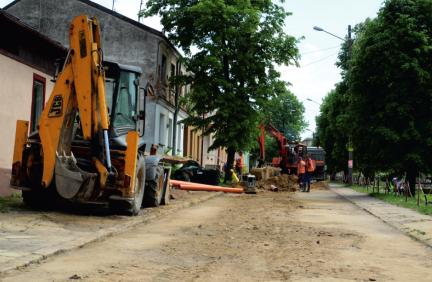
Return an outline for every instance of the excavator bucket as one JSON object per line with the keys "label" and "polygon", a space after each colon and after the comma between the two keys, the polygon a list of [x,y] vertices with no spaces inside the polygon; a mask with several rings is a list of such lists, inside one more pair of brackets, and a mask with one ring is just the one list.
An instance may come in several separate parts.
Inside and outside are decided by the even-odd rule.
{"label": "excavator bucket", "polygon": [[55,182],[57,191],[62,198],[68,199],[72,199],[78,195],[78,194],[82,194],[84,199],[89,199],[92,195],[94,190],[95,184],[97,177],[97,173],[89,173],[81,169],[77,166],[75,156],[74,158],[73,154],[70,156],[58,156],[57,154],[55,169]]}

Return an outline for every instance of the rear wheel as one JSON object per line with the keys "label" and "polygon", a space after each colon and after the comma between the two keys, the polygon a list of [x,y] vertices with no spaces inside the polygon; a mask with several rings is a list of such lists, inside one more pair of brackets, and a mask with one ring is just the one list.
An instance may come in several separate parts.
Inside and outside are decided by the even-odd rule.
{"label": "rear wheel", "polygon": [[134,188],[134,195],[133,199],[126,200],[113,198],[110,202],[110,207],[113,211],[123,213],[129,215],[138,215],[143,201],[145,184],[145,163],[143,157],[139,157],[137,163],[137,167]]}
{"label": "rear wheel", "polygon": [[164,195],[164,170],[162,166],[158,166],[157,168],[156,166],[156,178],[154,179],[148,180],[146,183],[146,187],[143,202],[143,206],[146,207],[156,207],[162,204]]}

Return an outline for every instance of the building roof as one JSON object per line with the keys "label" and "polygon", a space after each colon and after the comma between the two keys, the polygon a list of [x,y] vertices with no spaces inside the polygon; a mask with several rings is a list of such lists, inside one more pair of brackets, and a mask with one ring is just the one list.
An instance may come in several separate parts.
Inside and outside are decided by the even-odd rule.
{"label": "building roof", "polygon": [[22,21],[18,18],[8,13],[4,10],[0,8],[0,19],[11,23],[22,29],[45,42],[51,45],[56,48],[60,49],[65,52],[67,52],[67,48],[66,48],[59,42],[54,40],[43,34],[39,32]]}
{"label": "building roof", "polygon": [[[101,5],[89,0],[75,0],[83,3],[98,9],[113,16],[131,24],[139,28],[155,35],[164,39],[169,46],[180,56],[181,56],[180,52],[177,49],[168,39],[163,32],[157,30],[143,24],[125,16],[119,13],[109,9]],[[6,10],[21,1],[22,0],[14,0],[14,1],[4,7],[3,6],[3,10]]]}

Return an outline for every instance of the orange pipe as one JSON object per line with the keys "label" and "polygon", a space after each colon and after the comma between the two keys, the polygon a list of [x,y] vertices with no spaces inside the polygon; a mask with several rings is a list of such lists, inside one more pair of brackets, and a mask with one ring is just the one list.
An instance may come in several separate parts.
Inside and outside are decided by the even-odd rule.
{"label": "orange pipe", "polygon": [[[208,187],[221,187],[223,186],[218,186],[205,184],[199,183],[190,182],[177,180],[170,180],[170,184],[175,185],[173,186],[186,185],[198,185]],[[222,187],[225,188],[230,188],[228,187]]]}
{"label": "orange pipe", "polygon": [[244,193],[243,188],[232,188],[217,186],[208,186],[210,185],[204,186],[198,184],[192,185],[186,185],[182,184],[178,186],[180,190],[197,191],[208,191],[217,192],[236,193]]}
{"label": "orange pipe", "polygon": [[218,191],[232,193],[243,193],[243,188],[233,188],[218,186],[209,185],[205,184],[189,182],[176,180],[170,180],[170,183],[174,186],[178,187],[182,190],[199,191]]}

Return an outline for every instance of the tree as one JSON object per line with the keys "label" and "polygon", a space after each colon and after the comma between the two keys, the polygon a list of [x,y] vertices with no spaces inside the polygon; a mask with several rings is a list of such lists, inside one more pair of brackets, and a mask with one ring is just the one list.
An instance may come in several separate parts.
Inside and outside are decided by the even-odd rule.
{"label": "tree", "polygon": [[347,163],[348,159],[347,150],[347,145],[349,140],[348,135],[349,127],[347,122],[348,118],[347,106],[348,100],[347,83],[342,82],[337,85],[335,89],[328,93],[321,105],[320,110],[320,114],[317,118],[317,134],[320,143],[326,152],[326,160],[327,170],[332,174],[341,171],[347,172]]}
{"label": "tree", "polygon": [[270,123],[286,136],[290,140],[300,140],[300,133],[306,128],[307,124],[304,118],[304,106],[291,91],[287,90],[286,84],[281,82],[279,86],[275,89],[277,90],[276,95],[266,102],[263,108],[262,112],[264,123]]}
{"label": "tree", "polygon": [[210,149],[221,147],[227,148],[228,157],[227,166],[228,172],[232,167],[235,151],[245,150],[255,144],[259,120],[258,110],[263,107],[267,99],[275,94],[280,74],[275,70],[274,64],[296,64],[298,57],[297,40],[283,32],[284,19],[289,15],[280,5],[275,4],[270,0],[257,1],[235,0],[149,0],[144,15],[149,16],[158,14],[168,38],[186,53],[186,68],[193,73],[193,90],[189,97],[192,107],[191,116],[184,122],[205,129],[204,134],[214,134],[214,142]]}
{"label": "tree", "polygon": [[432,160],[432,91],[432,63],[430,59],[432,54],[432,0],[388,0],[380,11],[376,19],[367,22],[358,37],[354,45],[349,77],[351,97],[352,124],[355,129],[352,133],[356,154],[362,156],[361,163],[367,163],[382,171],[398,173],[405,172],[414,195],[415,189],[415,178],[419,170],[430,169]]}

